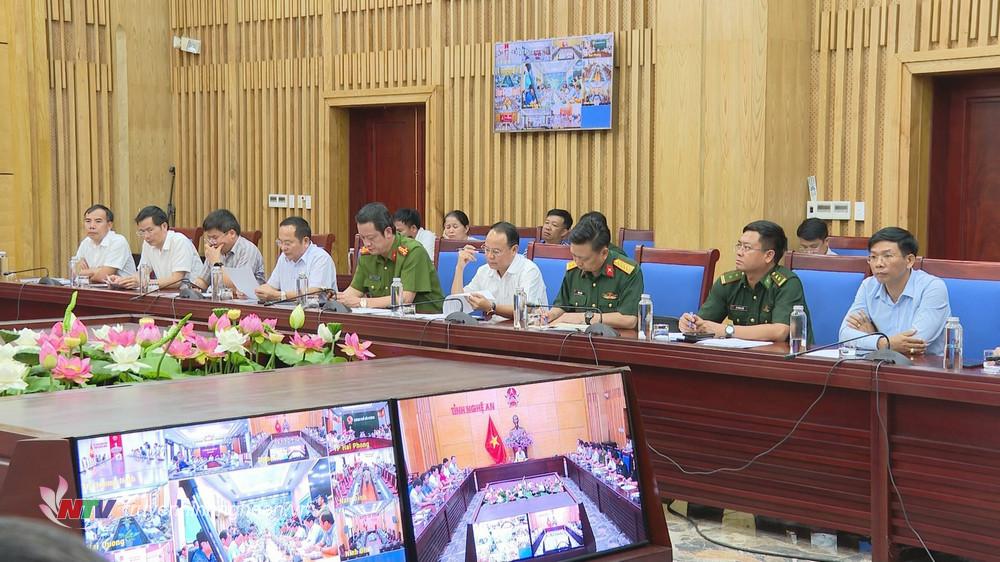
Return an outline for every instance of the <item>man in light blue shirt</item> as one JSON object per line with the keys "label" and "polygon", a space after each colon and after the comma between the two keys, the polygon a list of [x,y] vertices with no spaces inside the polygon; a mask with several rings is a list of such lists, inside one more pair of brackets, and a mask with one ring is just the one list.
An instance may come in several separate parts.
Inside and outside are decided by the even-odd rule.
{"label": "man in light blue shirt", "polygon": [[282,252],[266,284],[259,286],[255,291],[258,299],[283,300],[297,296],[296,285],[299,272],[304,272],[308,278],[306,292],[312,292],[321,289],[336,288],[336,270],[331,257],[321,248],[311,242],[311,227],[302,217],[294,216],[285,219],[279,225],[279,235],[276,242]]}
{"label": "man in light blue shirt", "polygon": [[944,347],[944,326],[951,313],[946,285],[941,279],[920,270],[913,270],[918,248],[915,238],[906,230],[896,227],[886,227],[875,233],[869,240],[869,262],[873,275],[862,282],[854,301],[841,325],[839,336],[841,340],[881,331],[889,337],[889,341],[875,335],[857,341],[859,348],[872,349],[889,347],[893,350],[907,355],[942,355]]}

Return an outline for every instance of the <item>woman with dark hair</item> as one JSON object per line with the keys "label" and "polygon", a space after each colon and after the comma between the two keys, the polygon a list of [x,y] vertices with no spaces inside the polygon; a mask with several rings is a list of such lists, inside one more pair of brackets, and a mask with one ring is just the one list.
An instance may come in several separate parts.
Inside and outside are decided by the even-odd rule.
{"label": "woman with dark hair", "polygon": [[475,239],[468,236],[470,222],[467,214],[463,211],[456,209],[445,215],[443,223],[442,237],[446,239],[462,240]]}

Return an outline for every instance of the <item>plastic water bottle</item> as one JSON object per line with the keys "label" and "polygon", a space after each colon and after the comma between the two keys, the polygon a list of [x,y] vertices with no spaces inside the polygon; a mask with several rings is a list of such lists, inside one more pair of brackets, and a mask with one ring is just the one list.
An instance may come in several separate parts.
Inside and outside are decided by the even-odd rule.
{"label": "plastic water bottle", "polygon": [[211,271],[211,277],[212,299],[214,301],[222,301],[222,291],[224,287],[224,283],[222,269],[220,266],[212,266]]}
{"label": "plastic water bottle", "polygon": [[308,294],[307,296],[308,282],[308,278],[306,272],[299,272],[296,279],[296,285],[297,301],[304,309],[307,305]]}
{"label": "plastic water bottle", "polygon": [[527,299],[526,292],[523,287],[519,287],[515,290],[513,299],[514,317],[514,330],[523,330],[527,328]]}
{"label": "plastic water bottle", "polygon": [[944,351],[943,368],[949,370],[960,370],[963,366],[963,329],[959,321],[959,317],[948,317],[945,326],[945,342]]}
{"label": "plastic water bottle", "polygon": [[403,285],[400,277],[394,277],[390,289],[390,303],[391,309],[395,315],[400,316],[403,314],[402,307],[402,301]]}
{"label": "plastic water bottle", "polygon": [[795,305],[789,319],[789,335],[790,353],[798,353],[806,349],[807,335],[807,316],[802,305]]}
{"label": "plastic water bottle", "polygon": [[642,340],[653,341],[653,302],[649,294],[641,294],[638,309],[639,314],[638,325],[638,339]]}

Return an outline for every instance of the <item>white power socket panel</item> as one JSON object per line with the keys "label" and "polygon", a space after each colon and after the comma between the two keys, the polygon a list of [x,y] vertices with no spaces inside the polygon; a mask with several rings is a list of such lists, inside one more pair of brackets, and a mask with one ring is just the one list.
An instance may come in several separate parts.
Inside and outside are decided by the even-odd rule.
{"label": "white power socket panel", "polygon": [[806,204],[806,217],[814,217],[826,220],[851,220],[851,201],[808,201]]}
{"label": "white power socket panel", "polygon": [[854,202],[854,221],[865,221],[865,202],[861,201]]}
{"label": "white power socket panel", "polygon": [[268,208],[286,208],[288,205],[288,196],[284,194],[268,194]]}
{"label": "white power socket panel", "polygon": [[298,204],[299,208],[306,209],[312,209],[312,200],[311,195],[307,195],[303,194],[304,195],[298,195]]}

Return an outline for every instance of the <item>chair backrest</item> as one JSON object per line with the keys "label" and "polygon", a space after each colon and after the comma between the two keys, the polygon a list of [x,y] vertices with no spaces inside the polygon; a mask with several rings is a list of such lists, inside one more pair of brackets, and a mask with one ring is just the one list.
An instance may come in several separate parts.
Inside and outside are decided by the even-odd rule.
{"label": "chair backrest", "polygon": [[[618,232],[618,246],[623,249],[628,256],[636,258],[636,247],[641,245],[650,249],[654,246],[654,230],[628,229],[621,227]],[[656,302],[654,298],[654,308]]]}
{"label": "chair backrest", "polygon": [[200,243],[203,233],[203,228],[199,226],[195,228],[181,227],[173,227],[169,230],[173,230],[182,234],[192,241],[197,251],[200,253]]}
{"label": "chair backrest", "polygon": [[546,286],[548,300],[550,304],[554,302],[560,288],[566,272],[567,262],[573,259],[570,250],[570,246],[538,243],[531,243],[528,247],[527,257],[535,263],[539,268]]}
{"label": "chair backrest", "polygon": [[686,312],[696,312],[707,297],[715,276],[715,268],[721,253],[716,249],[695,251],[654,248],[640,245],[636,247],[636,260],[640,265],[643,274],[644,291],[650,295],[653,301],[654,315],[679,317]]}
{"label": "chair backrest", "polygon": [[468,235],[473,236],[484,237],[489,231],[492,225],[470,225],[468,231]]}
{"label": "chair backrest", "polygon": [[336,238],[334,233],[322,233],[318,234],[314,234],[310,237],[312,242],[325,250],[328,254],[332,255],[333,246]]}
{"label": "chair backrest", "polygon": [[259,248],[259,244],[262,237],[262,230],[253,230],[251,231],[243,231],[241,235]]}
{"label": "chair backrest", "polygon": [[353,277],[356,270],[358,259],[359,258],[362,245],[360,234],[356,233],[354,237],[353,257],[348,256],[348,264],[349,274]]}
{"label": "chair backrest", "polygon": [[[445,295],[451,294],[451,289],[457,264],[459,251],[467,245],[471,245],[478,249],[482,247],[484,241],[470,240],[454,240],[438,238],[435,245],[435,262],[442,290]],[[479,266],[485,264],[485,259],[478,260],[474,263],[467,264],[463,272],[463,287],[471,282]]]}
{"label": "chair backrest", "polygon": [[519,247],[520,253],[527,255],[527,250],[530,244],[539,241],[541,238],[541,227],[516,227],[519,237]]}
{"label": "chair backrest", "polygon": [[952,315],[959,317],[963,328],[963,361],[967,364],[977,364],[982,362],[982,351],[1000,346],[1000,262],[981,262],[922,258],[921,268],[926,272],[941,278],[947,286],[950,306]]}
{"label": "chair backrest", "polygon": [[868,237],[834,236],[828,237],[829,247],[840,256],[868,256]]}
{"label": "chair backrest", "polygon": [[823,345],[838,342],[840,326],[850,307],[864,278],[870,275],[867,258],[858,256],[831,256],[792,252],[788,252],[785,258],[785,265],[796,273],[801,280],[811,320],[815,345]]}

